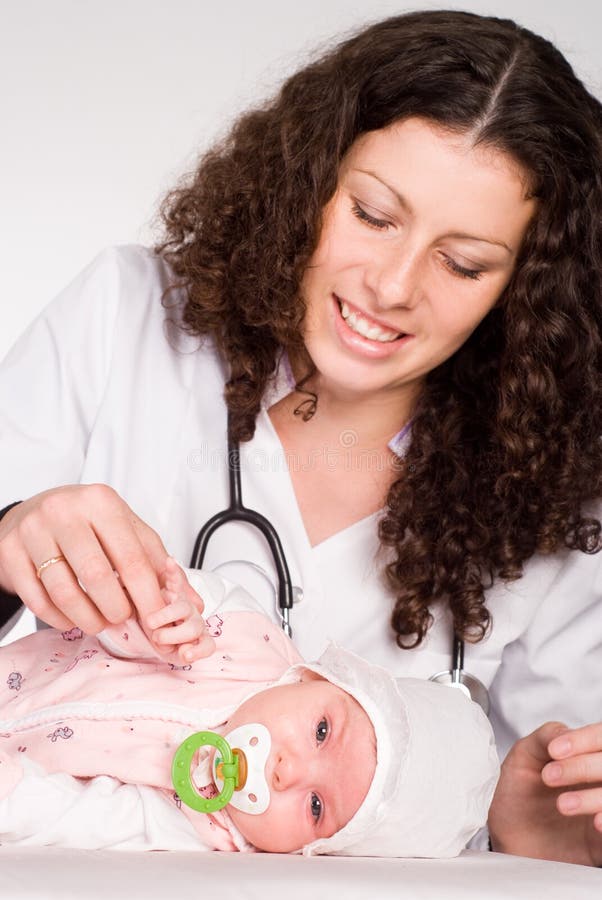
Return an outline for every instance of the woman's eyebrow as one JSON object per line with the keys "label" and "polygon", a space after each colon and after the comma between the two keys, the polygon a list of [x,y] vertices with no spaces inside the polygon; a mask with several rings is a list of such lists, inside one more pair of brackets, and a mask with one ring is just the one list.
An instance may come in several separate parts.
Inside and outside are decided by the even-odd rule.
{"label": "woman's eyebrow", "polygon": [[[404,196],[397,191],[393,186],[389,184],[373,171],[357,168],[355,171],[369,176],[375,179],[391,192],[396,198],[400,206],[412,217],[414,216],[414,211],[411,205]],[[509,253],[513,255],[514,251],[504,242],[496,239],[481,237],[460,232],[456,232],[448,236],[453,238],[464,239],[499,246],[506,250]]]}

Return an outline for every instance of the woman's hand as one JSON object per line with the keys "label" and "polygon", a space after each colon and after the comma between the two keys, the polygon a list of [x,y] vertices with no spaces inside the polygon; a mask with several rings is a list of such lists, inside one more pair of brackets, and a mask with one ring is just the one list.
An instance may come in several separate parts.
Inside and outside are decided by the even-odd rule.
{"label": "woman's hand", "polygon": [[588,865],[602,865],[602,722],[572,730],[557,722],[548,722],[515,744],[502,765],[501,775],[489,813],[489,828],[493,849],[517,855]]}
{"label": "woman's hand", "polygon": [[172,558],[168,557],[162,579],[163,595],[167,605],[147,616],[141,623],[150,640],[157,646],[161,655],[168,658],[174,655],[181,663],[188,664],[212,654],[215,648],[215,642],[207,632],[206,625],[202,615],[204,604],[202,599],[189,583],[183,570]]}
{"label": "woman's hand", "polygon": [[[164,569],[167,553],[158,535],[138,517],[112,488],[101,484],[60,487],[40,493],[12,508],[0,522],[0,583],[5,590],[17,594],[36,616],[60,630],[78,626],[87,634],[96,634],[108,625],[122,622],[129,616],[133,604],[141,617],[165,606],[158,577]],[[44,568],[37,577],[38,566],[55,556],[65,558]]]}

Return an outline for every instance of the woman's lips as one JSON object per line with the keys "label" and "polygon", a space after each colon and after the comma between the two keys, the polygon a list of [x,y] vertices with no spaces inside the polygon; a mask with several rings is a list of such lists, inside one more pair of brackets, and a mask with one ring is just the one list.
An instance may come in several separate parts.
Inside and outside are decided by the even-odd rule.
{"label": "woman's lips", "polygon": [[[344,346],[355,353],[374,359],[381,359],[392,355],[400,350],[414,335],[404,333],[400,334],[396,328],[387,323],[381,322],[369,316],[363,314],[358,308],[354,307],[345,300],[333,293],[334,321],[335,329],[339,339]],[[351,312],[365,320],[368,325],[386,333],[399,334],[398,337],[388,340],[379,340],[365,336],[357,332],[346,322],[341,310],[342,304],[346,304]]]}

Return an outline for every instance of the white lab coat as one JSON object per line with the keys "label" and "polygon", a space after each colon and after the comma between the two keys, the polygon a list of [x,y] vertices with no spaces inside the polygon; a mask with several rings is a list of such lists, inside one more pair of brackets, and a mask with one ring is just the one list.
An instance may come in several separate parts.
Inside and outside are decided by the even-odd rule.
{"label": "white lab coat", "polygon": [[[188,563],[198,529],[207,518],[227,505],[226,413],[222,395],[226,372],[210,341],[183,335],[175,325],[181,296],[171,294],[161,303],[170,275],[164,263],[144,248],[128,247],[105,251],[43,312],[14,347],[0,368],[0,507],[59,484],[101,482],[112,485],[143,520],[158,531],[172,554]],[[507,585],[496,583],[486,596],[495,623],[491,635],[476,646],[467,645],[465,667],[489,687],[493,722],[500,752],[547,719],[560,719],[572,727],[602,718],[602,556],[563,551],[552,557],[531,559],[522,578]],[[401,675],[426,677],[450,667],[451,629],[447,612],[434,609],[435,623],[418,651],[399,650],[388,626],[391,599],[381,579],[382,562],[377,559],[376,515],[366,518],[312,548],[308,542],[294,494],[283,451],[265,410],[292,388],[282,365],[264,404],[253,440],[241,448],[243,501],[271,519],[281,537],[294,584],[304,592],[292,615],[293,637],[304,658],[316,658],[330,638]],[[273,575],[273,566],[263,538],[241,523],[222,528],[211,541],[204,566],[213,568],[230,559],[251,560]],[[269,613],[274,614],[273,594],[264,577],[247,566],[235,564],[221,570],[261,599]]]}

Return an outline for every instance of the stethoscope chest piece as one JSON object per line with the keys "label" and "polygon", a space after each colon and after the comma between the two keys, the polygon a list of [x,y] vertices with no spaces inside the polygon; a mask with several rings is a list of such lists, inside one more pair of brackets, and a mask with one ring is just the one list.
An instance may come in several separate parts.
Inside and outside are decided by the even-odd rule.
{"label": "stethoscope chest piece", "polygon": [[464,670],[464,655],[465,645],[463,640],[455,633],[453,637],[452,664],[452,669],[439,672],[430,677],[431,681],[451,687],[459,689],[482,708],[485,714],[489,715],[489,697],[487,689],[483,683],[477,678]]}
{"label": "stethoscope chest piece", "polygon": [[474,676],[462,670],[445,670],[434,675],[428,680],[461,690],[464,694],[475,702],[482,708],[487,716],[489,712],[489,702],[488,691],[480,680]]}

